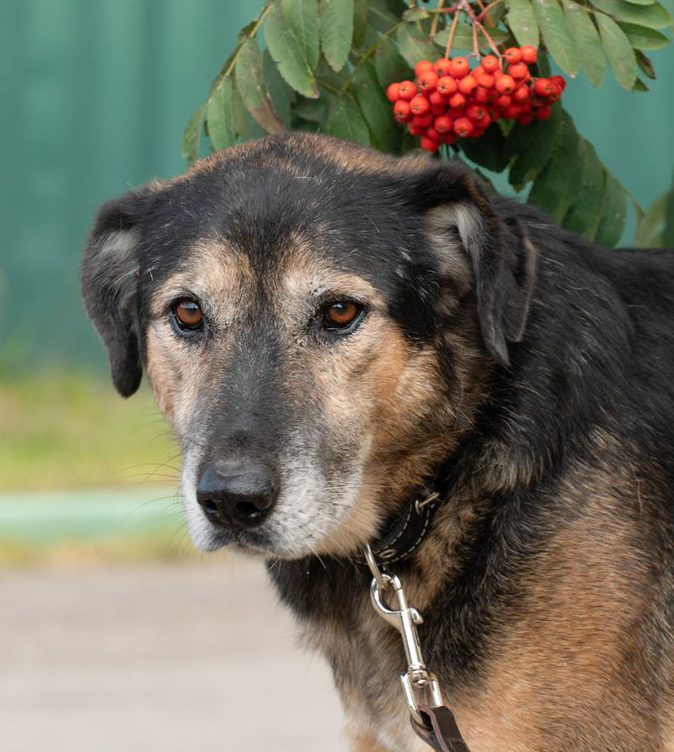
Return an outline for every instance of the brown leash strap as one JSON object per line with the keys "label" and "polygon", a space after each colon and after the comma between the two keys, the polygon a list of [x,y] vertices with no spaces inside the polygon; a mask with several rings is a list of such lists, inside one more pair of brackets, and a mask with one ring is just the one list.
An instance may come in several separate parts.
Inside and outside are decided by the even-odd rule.
{"label": "brown leash strap", "polygon": [[419,712],[427,723],[427,725],[421,725],[411,716],[411,723],[414,731],[424,742],[438,752],[470,752],[460,732],[453,714],[450,709],[445,706],[434,707],[424,706],[419,706]]}

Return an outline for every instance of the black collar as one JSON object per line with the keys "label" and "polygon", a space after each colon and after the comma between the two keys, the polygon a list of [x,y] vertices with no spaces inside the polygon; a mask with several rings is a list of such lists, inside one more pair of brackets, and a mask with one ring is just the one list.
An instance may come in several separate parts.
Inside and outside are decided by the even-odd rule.
{"label": "black collar", "polygon": [[417,494],[407,501],[401,512],[393,520],[381,536],[369,543],[377,564],[384,565],[400,562],[409,558],[419,547],[428,533],[435,514],[443,499],[439,490],[432,488],[426,488],[421,493]]}

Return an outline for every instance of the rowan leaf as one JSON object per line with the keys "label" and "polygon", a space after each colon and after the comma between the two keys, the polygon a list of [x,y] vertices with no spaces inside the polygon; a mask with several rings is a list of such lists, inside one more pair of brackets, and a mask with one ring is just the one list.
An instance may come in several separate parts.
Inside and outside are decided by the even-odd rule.
{"label": "rowan leaf", "polygon": [[341,92],[331,100],[326,127],[327,133],[338,138],[370,146],[370,134],[368,126],[358,105],[349,92]]}
{"label": "rowan leaf", "polygon": [[650,58],[641,51],[637,49],[636,54],[636,60],[639,67],[645,74],[648,77],[653,80],[657,78],[653,64]]}
{"label": "rowan leaf", "polygon": [[552,57],[563,70],[571,76],[575,76],[578,71],[578,51],[576,42],[567,22],[559,0],[533,0],[533,7],[543,40]]}
{"label": "rowan leaf", "polygon": [[325,58],[335,71],[341,70],[348,60],[354,34],[354,0],[322,0],[320,8],[320,23],[321,45]]}
{"label": "rowan leaf", "polygon": [[263,53],[263,69],[265,81],[275,109],[282,121],[289,127],[291,124],[291,112],[292,106],[297,96],[295,92],[287,83],[280,73],[270,54],[269,50],[265,49]]}
{"label": "rowan leaf", "polygon": [[507,11],[507,23],[519,45],[523,46],[527,45],[539,47],[539,29],[531,2],[528,0],[505,0]]}
{"label": "rowan leaf", "polygon": [[570,116],[563,110],[560,117],[560,134],[557,146],[547,164],[535,179],[529,196],[528,201],[546,210],[557,222],[561,223],[572,203],[577,187],[578,175],[582,168],[580,160],[580,146],[581,140]]}
{"label": "rowan leaf", "polygon": [[666,35],[659,31],[635,24],[627,23],[619,23],[620,26],[626,35],[632,47],[639,50],[652,51],[662,49],[669,45],[671,41]]}
{"label": "rowan leaf", "polygon": [[435,46],[424,36],[411,26],[402,26],[397,31],[395,36],[399,51],[408,64],[412,67],[418,62],[425,59],[432,60],[438,55]]}
{"label": "rowan leaf", "polygon": [[394,82],[406,79],[411,74],[410,67],[400,53],[396,44],[392,39],[388,38],[377,47],[374,56],[374,64],[379,82],[382,87],[386,87]]}
{"label": "rowan leaf", "polygon": [[635,5],[649,5],[653,4],[656,0],[625,0],[628,2]]}
{"label": "rowan leaf", "polygon": [[371,132],[372,144],[384,152],[395,153],[399,151],[401,139],[401,130],[393,118],[392,107],[378,81],[374,65],[367,60],[359,66],[355,79],[355,90],[358,103]]}
{"label": "rowan leaf", "polygon": [[363,43],[368,26],[368,0],[354,0],[354,21],[353,44],[354,48],[359,48]]}
{"label": "rowan leaf", "polygon": [[297,39],[310,68],[313,72],[318,63],[320,51],[319,46],[319,29],[318,0],[280,0],[280,6],[286,23]]}
{"label": "rowan leaf", "polygon": [[637,74],[637,62],[634,51],[627,37],[615,20],[603,13],[595,13],[603,47],[616,79],[622,87],[629,91],[633,88]]}
{"label": "rowan leaf", "polygon": [[610,15],[616,20],[656,29],[668,27],[672,24],[672,18],[668,11],[658,2],[643,6],[635,5],[625,0],[592,0],[592,4],[600,10]]}
{"label": "rowan leaf", "polygon": [[562,227],[591,239],[593,238],[600,218],[605,180],[605,171],[593,145],[582,138],[580,146],[579,165],[582,165],[582,174],[577,182],[578,187],[577,198],[572,203],[562,222]]}
{"label": "rowan leaf", "polygon": [[215,150],[220,150],[235,144],[236,140],[232,108],[232,91],[233,87],[231,78],[227,76],[220,80],[213,91],[208,104],[207,113],[207,120],[210,139]]}
{"label": "rowan leaf", "polygon": [[607,65],[606,58],[602,48],[599,34],[590,14],[585,7],[572,0],[563,0],[564,11],[569,28],[576,40],[578,53],[582,67],[593,86],[598,87],[605,78]]}
{"label": "rowan leaf", "polygon": [[662,247],[664,242],[664,233],[666,221],[667,202],[670,194],[665,193],[656,200],[643,215],[638,224],[635,242],[638,247],[651,248]]}
{"label": "rowan leaf", "polygon": [[266,43],[272,57],[277,65],[282,76],[291,87],[305,96],[311,98],[317,98],[319,94],[318,88],[313,72],[316,63],[312,64],[313,50],[307,51],[295,33],[293,28],[288,22],[280,6],[275,6],[267,18],[264,29]]}
{"label": "rowan leaf", "polygon": [[616,245],[621,239],[627,216],[628,196],[623,186],[612,173],[607,171],[606,183],[600,221],[594,239],[597,244],[612,247]]}
{"label": "rowan leaf", "polygon": [[182,140],[182,156],[188,160],[188,164],[192,164],[198,157],[202,121],[209,103],[204,103],[190,118],[185,127]]}
{"label": "rowan leaf", "polygon": [[536,178],[546,165],[556,149],[561,133],[561,123],[560,108],[555,106],[549,119],[545,121],[535,121],[526,127],[516,123],[508,137],[506,144],[506,159],[516,155],[515,160],[511,167],[509,178],[511,184],[519,190],[527,183]]}
{"label": "rowan leaf", "polygon": [[462,139],[460,143],[462,150],[469,160],[478,165],[494,172],[500,172],[506,168],[508,162],[505,156],[505,138],[499,125],[494,122],[479,139]]}
{"label": "rowan leaf", "polygon": [[235,68],[235,80],[246,107],[253,117],[267,133],[274,133],[284,130],[284,124],[276,112],[264,78],[263,54],[256,39],[250,38],[242,45]]}
{"label": "rowan leaf", "polygon": [[673,179],[672,187],[669,192],[665,210],[665,225],[663,239],[665,247],[674,248],[674,181]]}

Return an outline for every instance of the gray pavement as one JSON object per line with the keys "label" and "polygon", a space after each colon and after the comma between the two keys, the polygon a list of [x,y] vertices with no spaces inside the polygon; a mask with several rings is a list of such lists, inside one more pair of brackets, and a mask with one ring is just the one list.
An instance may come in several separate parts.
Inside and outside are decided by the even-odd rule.
{"label": "gray pavement", "polygon": [[328,671],[319,657],[302,652],[294,644],[294,630],[289,615],[278,604],[258,564],[225,561],[220,563],[163,564],[140,567],[53,571],[0,571],[0,751],[5,752],[342,752],[347,749],[342,732],[341,710]]}

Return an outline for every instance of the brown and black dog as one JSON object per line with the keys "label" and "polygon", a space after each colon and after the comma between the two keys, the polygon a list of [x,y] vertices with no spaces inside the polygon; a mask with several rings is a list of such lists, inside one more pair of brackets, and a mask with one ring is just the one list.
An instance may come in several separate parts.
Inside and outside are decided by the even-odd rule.
{"label": "brown and black dog", "polygon": [[394,158],[325,137],[287,133],[229,149],[199,162],[182,177],[136,190],[101,208],[83,263],[85,305],[108,349],[115,386],[126,397],[138,388],[143,367],[184,451],[182,489],[191,538],[204,551],[228,545],[267,556],[271,578],[311,645],[328,658],[346,712],[354,750],[409,752],[428,748],[413,735],[397,677],[405,665],[399,634],[372,611],[363,548],[383,532],[421,488],[437,485],[444,496],[425,538],[407,559],[390,567],[406,584],[409,600],[424,614],[421,642],[472,752],[674,751],[674,252],[650,250],[606,250],[562,231],[532,207],[485,193],[473,176],[455,165],[424,157]]}

